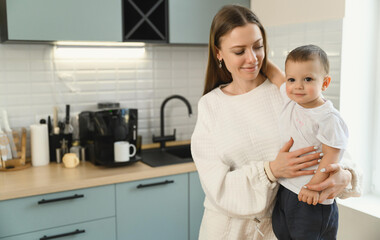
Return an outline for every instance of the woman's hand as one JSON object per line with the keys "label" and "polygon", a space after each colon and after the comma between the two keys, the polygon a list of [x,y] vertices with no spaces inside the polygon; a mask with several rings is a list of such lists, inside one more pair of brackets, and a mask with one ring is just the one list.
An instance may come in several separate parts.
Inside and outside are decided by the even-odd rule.
{"label": "woman's hand", "polygon": [[308,153],[316,151],[313,146],[301,149],[289,153],[289,151],[294,142],[291,138],[282,148],[278,154],[275,160],[269,163],[271,171],[276,178],[281,178],[279,177],[287,178],[291,178],[304,175],[309,175],[314,174],[314,170],[301,170],[303,169],[318,164],[318,160],[320,160],[320,153],[315,153],[300,157],[302,155]]}
{"label": "woman's hand", "polygon": [[352,177],[351,173],[347,170],[342,169],[339,164],[331,164],[324,168],[324,173],[329,173],[329,177],[322,182],[317,184],[309,185],[310,184],[305,185],[308,189],[320,192],[319,203],[321,203],[327,199],[332,199],[336,197],[340,193],[344,190],[351,181],[351,177]]}

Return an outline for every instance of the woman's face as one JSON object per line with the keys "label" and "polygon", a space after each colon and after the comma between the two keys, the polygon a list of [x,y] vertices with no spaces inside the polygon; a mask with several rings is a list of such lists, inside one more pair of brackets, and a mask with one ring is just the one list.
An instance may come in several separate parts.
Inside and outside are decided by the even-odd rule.
{"label": "woman's face", "polygon": [[217,58],[224,61],[223,62],[228,70],[231,74],[234,81],[250,81],[256,79],[260,71],[265,54],[262,35],[258,26],[251,23],[249,23],[243,26],[234,28],[233,30],[220,38],[220,49],[217,49]]}

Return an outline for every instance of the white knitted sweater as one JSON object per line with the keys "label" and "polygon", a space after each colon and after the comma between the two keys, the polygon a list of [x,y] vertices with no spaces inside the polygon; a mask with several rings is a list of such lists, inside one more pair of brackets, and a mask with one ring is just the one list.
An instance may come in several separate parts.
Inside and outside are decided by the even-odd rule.
{"label": "white knitted sweater", "polygon": [[264,161],[271,161],[275,159],[281,147],[278,120],[282,105],[282,99],[278,88],[267,80],[263,83],[248,93],[235,96],[229,96],[223,93],[221,89],[217,88],[202,97],[198,105],[198,118],[191,142],[192,155],[198,171],[203,189],[206,195],[204,206],[205,212],[202,222],[199,239],[215,240],[228,239],[234,240],[247,239],[276,239],[273,233],[271,223],[271,215],[277,190],[277,183],[271,183],[268,179],[264,170]]}
{"label": "white knitted sweater", "polygon": [[[248,93],[235,96],[229,96],[223,93],[219,87],[215,89],[201,98],[198,105],[198,120],[191,141],[192,155],[198,171],[202,185],[206,195],[205,204],[206,212],[212,211],[212,217],[204,218],[201,229],[200,239],[254,239],[271,239],[275,239],[272,231],[270,219],[277,190],[277,184],[269,181],[265,173],[263,162],[274,160],[280,148],[280,138],[278,126],[278,118],[282,104],[282,99],[277,87],[267,80],[263,83]],[[261,238],[260,234],[257,234],[256,226],[265,234],[265,238]],[[260,225],[255,219],[259,219]]]}

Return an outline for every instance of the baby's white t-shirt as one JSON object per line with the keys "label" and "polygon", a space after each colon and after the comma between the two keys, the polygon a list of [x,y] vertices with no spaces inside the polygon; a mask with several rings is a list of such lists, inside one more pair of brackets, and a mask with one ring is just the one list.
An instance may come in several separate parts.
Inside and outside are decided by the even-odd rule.
{"label": "baby's white t-shirt", "polygon": [[[322,151],[322,143],[331,147],[341,149],[339,161],[340,160],[347,145],[348,137],[348,128],[341,117],[339,112],[334,108],[331,101],[325,100],[324,104],[315,108],[304,108],[289,98],[286,93],[285,83],[281,85],[280,90],[284,103],[280,116],[279,126],[281,134],[281,142],[283,146],[292,136],[294,143],[290,150],[293,151],[310,146],[314,146],[318,147],[317,153]],[[300,193],[301,188],[310,181],[313,175],[309,175],[292,178],[280,178],[279,183],[296,194]],[[333,204],[333,199],[328,199],[321,204]],[[317,169],[318,165],[305,169]]]}

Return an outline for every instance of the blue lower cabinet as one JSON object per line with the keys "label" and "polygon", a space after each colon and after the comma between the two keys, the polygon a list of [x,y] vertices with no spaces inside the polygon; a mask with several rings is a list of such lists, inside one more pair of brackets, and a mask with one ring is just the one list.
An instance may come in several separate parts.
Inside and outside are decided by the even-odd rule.
{"label": "blue lower cabinet", "polygon": [[155,240],[159,239],[172,240],[186,240],[189,236],[188,228],[189,224],[188,209],[189,203],[188,178],[188,174],[182,174],[118,184],[116,186],[116,208],[117,230],[117,238],[120,240]]}
{"label": "blue lower cabinet", "polygon": [[41,195],[23,198],[0,201],[0,237],[6,237],[50,228],[54,228],[62,226],[115,216],[115,185],[108,185],[106,186],[96,187]]}
{"label": "blue lower cabinet", "polygon": [[189,228],[190,234],[190,240],[197,240],[199,235],[199,231],[204,211],[204,203],[205,195],[200,182],[198,173],[196,172],[193,172],[189,173],[189,187],[190,197],[189,208],[190,224]]}
{"label": "blue lower cabinet", "polygon": [[[3,238],[0,240],[37,240],[60,239],[64,239],[87,240],[116,240],[115,221],[115,217],[108,218],[99,220],[76,224],[68,225],[63,227],[59,227],[41,231],[9,237]],[[19,225],[16,222],[15,225]],[[34,219],[37,221],[39,219]]]}

